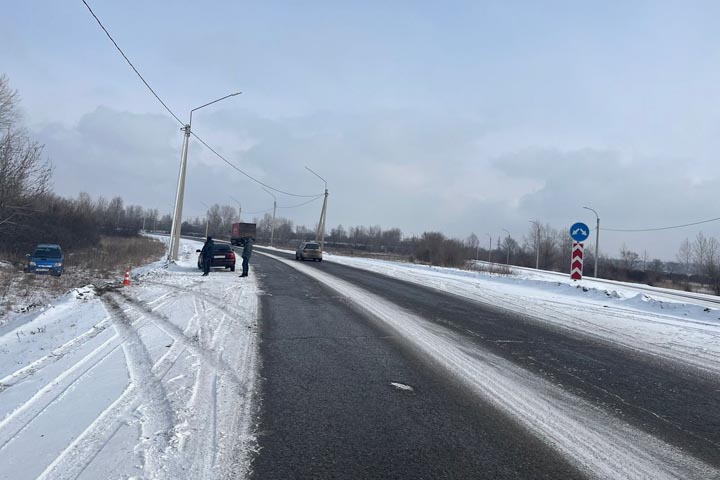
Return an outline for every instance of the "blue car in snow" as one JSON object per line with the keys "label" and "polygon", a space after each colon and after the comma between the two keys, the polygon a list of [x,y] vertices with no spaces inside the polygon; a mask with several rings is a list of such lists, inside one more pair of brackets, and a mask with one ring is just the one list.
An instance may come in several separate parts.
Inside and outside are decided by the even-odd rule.
{"label": "blue car in snow", "polygon": [[64,265],[64,255],[60,246],[56,244],[41,244],[37,246],[32,254],[27,254],[28,260],[28,265],[26,271],[30,273],[43,274],[50,274],[55,276],[59,276],[63,273]]}

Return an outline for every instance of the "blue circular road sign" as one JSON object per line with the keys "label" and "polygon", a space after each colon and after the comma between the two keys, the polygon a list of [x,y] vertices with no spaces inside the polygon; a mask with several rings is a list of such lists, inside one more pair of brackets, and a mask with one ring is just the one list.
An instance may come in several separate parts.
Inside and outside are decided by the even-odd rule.
{"label": "blue circular road sign", "polygon": [[570,235],[573,240],[577,242],[582,242],[586,240],[589,236],[590,231],[589,227],[585,224],[580,222],[577,222],[570,227]]}

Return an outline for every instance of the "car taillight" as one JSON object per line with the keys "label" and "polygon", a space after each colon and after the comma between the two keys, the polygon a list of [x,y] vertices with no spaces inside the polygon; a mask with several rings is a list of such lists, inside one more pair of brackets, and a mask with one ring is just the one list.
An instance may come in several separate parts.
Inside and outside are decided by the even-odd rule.
{"label": "car taillight", "polygon": [[235,255],[234,252],[230,252],[229,254],[229,258],[234,260],[235,259]]}

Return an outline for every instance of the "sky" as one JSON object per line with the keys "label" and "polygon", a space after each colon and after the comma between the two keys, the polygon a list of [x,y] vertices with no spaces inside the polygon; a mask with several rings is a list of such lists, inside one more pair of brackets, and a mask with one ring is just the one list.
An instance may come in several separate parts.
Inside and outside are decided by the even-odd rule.
{"label": "sky", "polygon": [[[597,209],[605,229],[634,229],[662,227],[719,217],[720,163],[715,159],[720,143],[720,31],[716,27],[720,4],[716,2],[536,2],[532,1],[364,2],[126,1],[88,0],[89,4],[151,86],[184,122],[193,108],[238,90],[243,93],[193,113],[193,130],[238,167],[277,189],[304,195],[322,193],[324,184],[304,169],[309,166],[329,182],[328,226],[375,225],[400,228],[407,236],[434,229],[462,239],[474,231],[484,242],[508,231],[521,241],[537,220],[562,230],[581,220],[594,228],[595,216],[582,206]],[[54,190],[62,195],[122,196],[127,203],[170,212],[174,201],[182,143],[181,127],[157,102],[109,41],[81,1],[36,0],[6,4],[0,22],[0,71],[21,94],[24,122],[54,165]],[[184,217],[204,215],[204,204],[241,204],[245,213],[272,208],[272,197],[193,140],[190,146]],[[600,252],[615,257],[623,246],[653,258],[673,259],[682,240],[700,233],[720,237],[720,221],[695,227],[647,233],[601,231]],[[320,201],[278,212],[311,228],[319,220]],[[303,198],[277,194],[278,206],[297,205]]]}

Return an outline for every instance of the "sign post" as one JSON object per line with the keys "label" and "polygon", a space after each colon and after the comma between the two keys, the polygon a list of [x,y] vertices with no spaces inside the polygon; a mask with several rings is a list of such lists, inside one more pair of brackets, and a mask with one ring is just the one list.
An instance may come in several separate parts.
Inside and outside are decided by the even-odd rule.
{"label": "sign post", "polygon": [[570,235],[573,240],[570,277],[574,280],[581,280],[583,271],[584,246],[583,242],[589,237],[590,229],[585,223],[577,222],[570,227]]}

